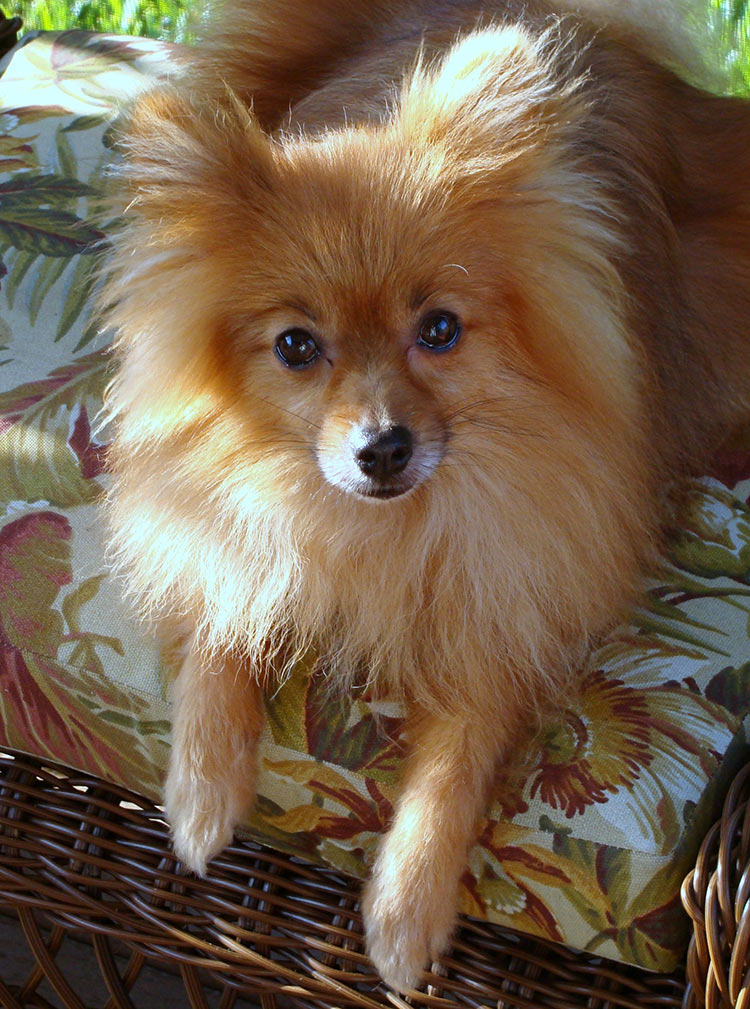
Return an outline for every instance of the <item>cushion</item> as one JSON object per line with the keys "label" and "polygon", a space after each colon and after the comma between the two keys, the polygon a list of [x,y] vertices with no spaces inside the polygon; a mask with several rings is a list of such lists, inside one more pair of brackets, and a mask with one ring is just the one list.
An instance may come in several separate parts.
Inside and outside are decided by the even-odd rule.
{"label": "cushion", "polygon": [[[165,43],[68,32],[37,37],[15,52],[0,81],[0,745],[65,763],[158,798],[169,750],[169,674],[156,648],[121,602],[121,586],[107,573],[99,502],[107,484],[107,432],[96,423],[110,369],[107,339],[88,319],[93,267],[109,232],[101,183],[111,155],[108,128],[122,102],[175,64],[177,49]],[[675,513],[662,563],[653,573],[644,604],[591,655],[569,709],[525,745],[511,766],[504,768],[463,880],[463,910],[518,930],[648,968],[670,971],[684,954],[688,929],[678,890],[732,775],[747,755],[750,702],[750,437],[741,431],[716,460],[713,472],[691,482]],[[331,700],[320,678],[302,668],[267,700],[268,720],[262,741],[259,798],[247,830],[258,840],[363,877],[398,795],[402,710],[360,695]]]}

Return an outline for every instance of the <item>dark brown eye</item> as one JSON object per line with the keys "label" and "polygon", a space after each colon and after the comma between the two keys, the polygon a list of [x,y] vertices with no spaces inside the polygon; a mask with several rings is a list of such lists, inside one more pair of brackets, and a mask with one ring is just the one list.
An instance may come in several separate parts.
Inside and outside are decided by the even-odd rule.
{"label": "dark brown eye", "polygon": [[275,344],[275,353],[287,367],[300,369],[310,365],[320,356],[320,348],[311,334],[302,328],[294,328],[286,331],[277,338]]}
{"label": "dark brown eye", "polygon": [[420,324],[417,344],[434,351],[441,351],[448,350],[456,344],[460,336],[461,330],[461,325],[456,315],[451,312],[443,310],[437,310],[427,314],[422,320]]}

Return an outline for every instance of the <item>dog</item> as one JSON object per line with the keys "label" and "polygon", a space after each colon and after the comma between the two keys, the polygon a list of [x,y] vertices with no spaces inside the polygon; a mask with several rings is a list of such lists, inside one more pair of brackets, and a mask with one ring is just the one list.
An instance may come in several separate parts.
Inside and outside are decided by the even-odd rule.
{"label": "dog", "polygon": [[632,604],[659,539],[663,486],[704,465],[723,434],[747,415],[750,401],[750,107],[740,99],[714,96],[674,71],[692,60],[675,6],[527,0],[227,0],[210,36],[174,79],[138,99],[124,128],[119,184],[129,203],[110,261],[104,294],[118,369],[107,399],[116,428],[109,459],[114,481],[108,506],[112,561],[153,632],[182,648],[165,804],[178,857],[201,875],[253,801],[263,691],[315,647],[336,690],[354,689],[362,672],[377,691],[407,705],[409,752],[393,822],[381,844],[362,900],[368,953],[385,982],[402,992],[418,984],[425,965],[445,951],[455,925],[457,889],[497,766],[512,754],[517,729],[562,701],[588,648]]}

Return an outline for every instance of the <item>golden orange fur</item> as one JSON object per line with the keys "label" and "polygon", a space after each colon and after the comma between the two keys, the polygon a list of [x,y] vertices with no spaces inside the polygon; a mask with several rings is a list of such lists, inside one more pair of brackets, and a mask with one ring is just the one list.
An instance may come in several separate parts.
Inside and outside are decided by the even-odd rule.
{"label": "golden orange fur", "polygon": [[[105,290],[120,364],[108,404],[117,424],[110,509],[113,556],[139,608],[163,635],[185,637],[185,660],[176,688],[173,756],[165,794],[177,853],[198,873],[224,844],[253,797],[255,745],[263,716],[259,686],[283,673],[311,645],[324,657],[332,682],[346,689],[363,669],[380,691],[402,698],[409,708],[411,753],[394,822],[380,849],[364,899],[368,949],[384,980],[403,991],[450,939],[458,883],[496,764],[508,755],[518,725],[562,695],[587,647],[633,600],[660,523],[659,486],[701,463],[727,426],[746,416],[750,399],[750,108],[738,100],[714,97],[684,82],[670,69],[684,53],[663,6],[583,1],[578,9],[522,0],[229,0],[216,30],[178,80],[139,99],[127,126],[122,181],[130,201]],[[408,463],[387,452],[387,477],[367,475],[364,450],[406,429]],[[287,335],[310,365],[288,368],[275,347]],[[457,338],[445,349],[423,341],[437,324]]]}

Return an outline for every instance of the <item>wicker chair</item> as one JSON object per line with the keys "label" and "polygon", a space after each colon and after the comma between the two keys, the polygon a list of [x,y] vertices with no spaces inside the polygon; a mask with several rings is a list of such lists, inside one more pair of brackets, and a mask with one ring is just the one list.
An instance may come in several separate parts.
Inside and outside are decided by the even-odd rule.
{"label": "wicker chair", "polygon": [[[750,765],[736,778],[726,800],[722,817],[709,831],[694,870],[685,880],[682,899],[695,927],[684,970],[670,975],[651,974],[520,935],[473,919],[464,919],[450,953],[432,968],[424,988],[404,999],[380,984],[364,953],[356,882],[328,868],[303,862],[248,841],[236,841],[213,865],[205,881],[185,875],[171,852],[161,809],[136,794],[87,775],[17,754],[0,759],[0,901],[15,909],[38,965],[23,987],[11,992],[0,980],[0,1001],[6,1009],[47,1005],[34,994],[45,976],[67,1008],[84,1009],[86,993],[75,994],[54,959],[67,934],[90,936],[114,1009],[134,1009],[128,994],[145,962],[178,967],[191,1009],[208,1009],[203,985],[221,988],[221,1009],[229,1009],[240,994],[254,995],[265,1009],[285,1006],[422,1007],[497,1007],[519,1009],[679,1009],[746,1009],[750,1001]],[[125,970],[117,967],[112,940],[124,941],[131,954]]]}
{"label": "wicker chair", "polygon": [[[153,800],[166,753],[166,702],[149,709],[135,685],[107,679],[99,654],[121,663],[122,653],[95,605],[104,576],[86,567],[86,578],[71,588],[71,548],[90,535],[104,451],[91,434],[87,411],[106,377],[106,351],[90,351],[95,337],[80,319],[88,290],[83,260],[102,236],[77,214],[77,201],[96,198],[90,181],[100,170],[99,156],[77,163],[71,139],[91,128],[92,112],[104,107],[115,61],[118,87],[138,83],[128,61],[158,57],[158,45],[70,34],[46,49],[29,47],[25,70],[8,85],[0,110],[25,128],[0,133],[0,221],[0,273],[10,325],[0,316],[0,367],[21,348],[27,355],[0,400],[0,447],[9,454],[0,482],[6,512],[0,523],[0,902],[15,910],[37,965],[22,986],[0,982],[0,1003],[7,1009],[51,1006],[39,987],[46,978],[65,1007],[84,1009],[91,993],[75,992],[56,959],[68,936],[88,937],[110,994],[108,1009],[134,1009],[138,999],[130,994],[144,965],[152,962],[182,974],[187,1006],[229,1008],[244,995],[259,1000],[264,1009],[281,1006],[514,1007],[518,1009],[652,1009],[750,1008],[750,767],[741,772],[729,789],[722,818],[709,832],[681,896],[695,930],[685,965],[669,973],[649,972],[465,916],[450,953],[432,967],[422,988],[401,997],[380,983],[364,953],[357,882],[342,866],[355,865],[352,851],[340,849],[323,865],[314,846],[284,855],[279,846],[239,839],[212,863],[204,881],[185,873],[171,851],[162,812]],[[750,701],[744,694],[746,641],[742,615],[740,651],[731,670],[713,668],[705,689],[690,675],[659,688],[668,701],[700,702],[700,712],[726,715],[723,763],[708,744],[701,752],[716,786],[746,759],[744,720]],[[28,345],[51,303],[54,331],[39,364]],[[745,506],[712,483],[712,505],[745,522]],[[704,655],[682,621],[668,646],[689,639],[688,661]],[[31,592],[50,627],[32,609],[18,610],[16,595]],[[67,200],[40,224],[32,204],[49,207],[57,194]],[[554,824],[546,832],[564,845],[569,829]],[[689,536],[683,543],[687,566],[695,543]],[[734,582],[717,593],[748,593]],[[105,742],[96,734],[104,723],[113,733]],[[94,63],[95,80],[76,59]],[[37,123],[60,119],[46,134]],[[59,357],[67,340],[74,360]],[[661,928],[674,928],[674,907]],[[387,807],[383,792],[377,792],[378,811]],[[282,822],[272,809],[264,824]],[[140,671],[140,657],[122,675]],[[21,94],[26,107],[19,113],[14,96]],[[659,615],[668,604],[656,591]],[[718,644],[704,654],[727,655]],[[65,706],[74,688],[77,706]],[[66,391],[80,378],[76,397]],[[94,710],[97,730],[85,719]]]}

